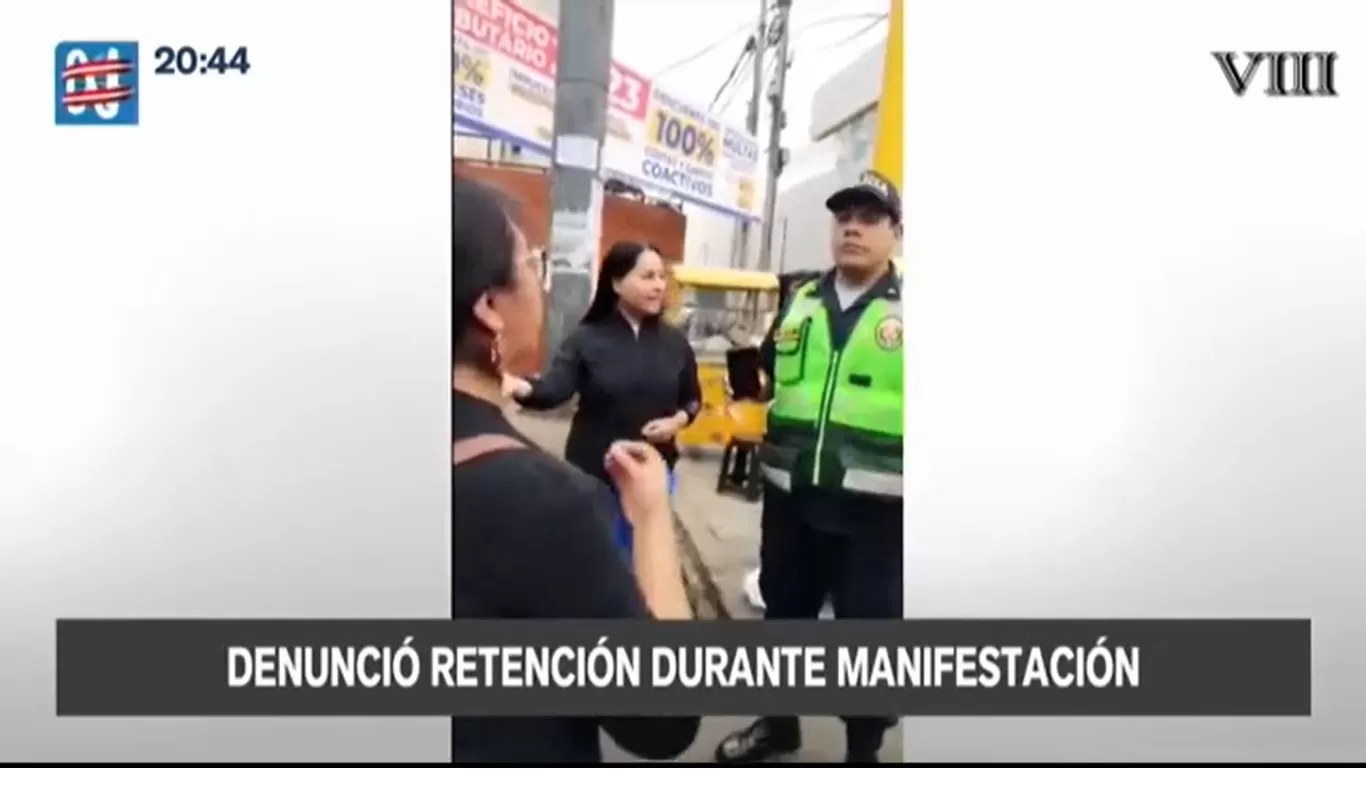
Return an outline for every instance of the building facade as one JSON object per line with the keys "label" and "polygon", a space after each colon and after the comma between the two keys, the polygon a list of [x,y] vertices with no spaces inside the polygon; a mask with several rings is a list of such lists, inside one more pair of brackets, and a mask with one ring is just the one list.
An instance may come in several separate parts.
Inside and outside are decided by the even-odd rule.
{"label": "building facade", "polygon": [[881,92],[886,44],[885,40],[870,48],[819,87],[812,99],[810,143],[796,152],[780,178],[775,220],[773,254],[781,272],[824,268],[831,263],[829,216],[823,203],[832,193],[856,180],[859,174],[871,166],[877,126],[878,99]]}
{"label": "building facade", "polygon": [[[731,266],[738,224],[736,219],[701,206],[680,202],[678,206],[687,217],[687,225],[683,263],[701,266]],[[509,144],[472,134],[464,134],[456,131],[453,144],[453,156],[459,159],[519,164],[549,169],[550,163],[548,156],[525,150]],[[560,11],[560,0],[516,0],[517,4],[551,22],[558,22]]]}
{"label": "building facade", "polygon": [[[809,133],[811,142],[794,150],[779,181],[772,249],[774,268],[783,271],[821,268],[830,265],[829,218],[823,202],[831,194],[854,179],[871,164],[876,131],[878,99],[881,92],[886,44],[884,39],[826,80],[812,96]],[[694,205],[681,206],[688,219],[684,261],[692,265],[733,266],[737,221]],[[456,134],[453,155],[459,158],[549,166],[547,157],[482,137]],[[561,0],[517,0],[519,4],[547,19],[558,21]],[[754,267],[757,256],[759,225],[755,224],[747,264]]]}

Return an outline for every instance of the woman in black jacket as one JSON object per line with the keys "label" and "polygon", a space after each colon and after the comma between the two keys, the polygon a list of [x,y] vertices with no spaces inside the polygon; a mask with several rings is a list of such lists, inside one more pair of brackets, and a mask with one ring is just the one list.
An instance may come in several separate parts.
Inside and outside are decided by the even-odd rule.
{"label": "woman in black jacket", "polygon": [[[510,424],[502,410],[503,367],[529,356],[539,339],[543,306],[538,267],[523,235],[496,194],[480,185],[457,179],[453,194],[453,328],[452,617],[484,619],[688,619],[692,616],[683,587],[668,498],[667,467],[657,451],[644,441],[617,441],[601,448],[595,468],[612,481],[637,538],[632,567],[613,546],[611,517],[600,482],[536,447]],[[452,720],[452,760],[456,763],[600,763],[600,730],[605,730],[625,751],[653,760],[680,755],[695,739],[699,718],[457,718]]]}
{"label": "woman in black jacket", "polygon": [[[667,269],[658,250],[642,243],[620,242],[609,248],[601,264],[594,298],[580,325],[566,338],[547,373],[532,382],[509,376],[504,390],[526,409],[559,408],[576,394],[578,398],[565,449],[565,459],[611,487],[616,542],[629,555],[633,541],[631,524],[625,513],[615,482],[599,460],[614,441],[645,439],[661,453],[671,470],[677,461],[676,434],[694,420],[702,404],[696,359],[685,334],[661,320],[668,281]],[[671,471],[670,490],[675,486]]]}

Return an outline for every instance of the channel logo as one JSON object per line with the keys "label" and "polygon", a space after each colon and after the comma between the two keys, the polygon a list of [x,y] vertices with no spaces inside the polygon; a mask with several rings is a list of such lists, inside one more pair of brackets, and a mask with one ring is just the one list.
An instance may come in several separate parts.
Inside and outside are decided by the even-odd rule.
{"label": "channel logo", "polygon": [[138,61],[138,42],[110,42],[86,41],[58,43],[55,53],[55,121],[57,125],[137,126],[139,120]]}

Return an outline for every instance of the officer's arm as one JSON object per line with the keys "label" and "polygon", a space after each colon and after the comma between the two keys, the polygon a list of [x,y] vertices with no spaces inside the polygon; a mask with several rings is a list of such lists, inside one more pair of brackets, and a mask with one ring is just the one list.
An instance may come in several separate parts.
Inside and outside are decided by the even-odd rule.
{"label": "officer's arm", "polygon": [[780,277],[781,289],[778,310],[759,349],[760,355],[760,365],[761,400],[770,400],[772,396],[772,380],[776,363],[775,338],[780,325],[786,317],[798,289],[808,281],[820,276],[822,272],[798,272],[786,278]]}
{"label": "officer's arm", "polygon": [[781,322],[785,317],[791,301],[785,301],[773,319],[759,349],[760,400],[765,401],[771,399],[772,395],[771,379],[773,378],[776,359],[775,348],[775,336]]}

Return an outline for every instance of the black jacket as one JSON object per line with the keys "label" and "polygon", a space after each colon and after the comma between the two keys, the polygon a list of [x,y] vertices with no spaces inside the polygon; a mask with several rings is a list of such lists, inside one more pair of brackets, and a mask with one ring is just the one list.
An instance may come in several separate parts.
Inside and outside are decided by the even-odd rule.
{"label": "black jacket", "polygon": [[[496,405],[455,392],[452,407],[452,433],[455,441],[486,434],[509,436],[530,448],[492,453],[452,469],[451,615],[453,619],[571,619],[652,620],[627,562],[612,540],[612,524],[601,485],[539,448],[513,428]],[[662,760],[679,755],[694,741],[701,720],[696,717],[546,717],[514,718],[457,718],[452,720],[452,761],[458,764],[564,764],[601,762],[600,729],[610,735],[621,748],[645,759]]]}
{"label": "black jacket", "polygon": [[[531,393],[517,401],[527,409],[554,409],[578,394],[578,402],[565,448],[565,459],[586,473],[610,484],[603,462],[608,448],[616,440],[642,440],[641,429],[649,421],[686,412],[690,423],[700,410],[702,397],[695,354],[682,331],[656,319],[641,325],[638,335],[624,318],[616,314],[602,321],[580,324],[565,340],[547,372],[532,383]],[[676,463],[678,452],[673,441],[657,446],[671,467]]]}

